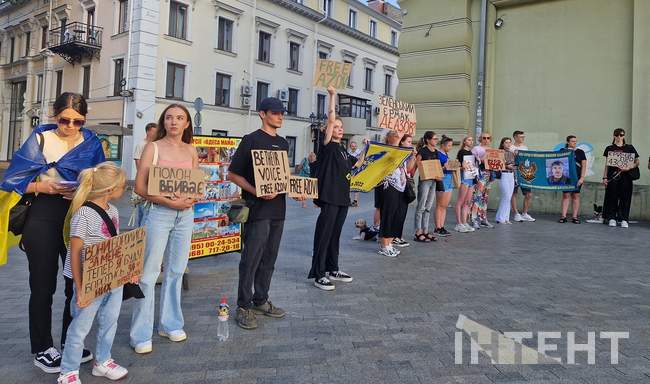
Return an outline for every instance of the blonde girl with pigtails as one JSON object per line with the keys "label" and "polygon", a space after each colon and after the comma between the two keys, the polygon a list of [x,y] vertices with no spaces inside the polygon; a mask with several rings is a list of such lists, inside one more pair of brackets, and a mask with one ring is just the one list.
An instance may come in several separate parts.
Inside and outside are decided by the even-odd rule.
{"label": "blonde girl with pigtails", "polygon": [[124,171],[112,162],[103,162],[92,168],[88,168],[81,172],[78,179],[79,185],[71,202],[70,241],[64,267],[64,275],[74,280],[74,290],[72,306],[73,319],[69,327],[61,364],[61,372],[57,383],[64,384],[80,383],[79,370],[85,338],[90,331],[95,317],[99,317],[94,365],[92,371],[92,375],[105,377],[111,380],[119,380],[127,375],[128,370],[117,364],[111,357],[111,350],[115,334],[122,301],[122,285],[96,298],[90,302],[81,302],[78,293],[82,288],[82,264],[84,257],[83,253],[85,247],[107,240],[116,235],[119,228],[119,211],[110,201],[119,199],[123,193],[126,180]]}

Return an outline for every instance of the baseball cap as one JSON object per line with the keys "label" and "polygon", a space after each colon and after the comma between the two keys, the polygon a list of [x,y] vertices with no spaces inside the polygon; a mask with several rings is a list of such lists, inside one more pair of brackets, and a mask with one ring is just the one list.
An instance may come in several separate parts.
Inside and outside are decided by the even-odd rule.
{"label": "baseball cap", "polygon": [[267,97],[261,101],[258,111],[285,112],[286,110],[283,103],[280,99],[273,97]]}

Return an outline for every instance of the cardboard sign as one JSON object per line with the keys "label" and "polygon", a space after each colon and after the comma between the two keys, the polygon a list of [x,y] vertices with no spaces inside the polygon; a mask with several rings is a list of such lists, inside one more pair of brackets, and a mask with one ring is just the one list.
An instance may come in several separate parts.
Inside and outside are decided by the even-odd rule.
{"label": "cardboard sign", "polygon": [[290,176],[289,183],[289,197],[294,198],[318,199],[318,186],[316,178],[301,177],[295,176]]}
{"label": "cardboard sign", "polygon": [[496,149],[486,149],[485,152],[486,153],[485,158],[485,170],[500,171],[506,169],[505,164],[505,154],[504,150]]}
{"label": "cardboard sign", "polygon": [[287,151],[277,150],[251,150],[253,162],[254,173],[256,192],[257,197],[287,193],[289,180],[289,167]]}
{"label": "cardboard sign", "polygon": [[330,85],[337,89],[342,89],[346,87],[352,70],[352,64],[330,60],[322,59],[318,59],[316,66],[316,70],[314,78],[314,86],[326,88]]}
{"label": "cardboard sign", "polygon": [[439,160],[435,159],[436,160],[425,160],[421,161],[418,165],[421,180],[442,179],[443,177],[443,170],[441,164]]}
{"label": "cardboard sign", "polygon": [[415,105],[406,103],[395,99],[389,96],[379,95],[379,106],[378,127],[381,128],[397,131],[400,135],[406,134],[413,135],[416,127],[416,118]]}
{"label": "cardboard sign", "polygon": [[82,304],[87,304],[96,298],[122,285],[131,281],[132,277],[141,275],[144,261],[145,237],[145,229],[141,227],[96,244],[84,248],[82,270],[82,290],[78,293]]}
{"label": "cardboard sign", "polygon": [[445,166],[447,170],[454,170],[452,171],[460,170],[461,168],[461,162],[456,159],[449,159]]}
{"label": "cardboard sign", "polygon": [[202,170],[198,169],[159,167],[152,167],[149,169],[148,190],[148,194],[152,196],[176,196],[183,197],[202,198],[205,193],[206,181],[205,183],[206,175]]}
{"label": "cardboard sign", "polygon": [[629,168],[633,166],[635,162],[635,154],[633,153],[617,152],[613,151],[609,151],[607,155],[606,165],[609,166],[621,168]]}

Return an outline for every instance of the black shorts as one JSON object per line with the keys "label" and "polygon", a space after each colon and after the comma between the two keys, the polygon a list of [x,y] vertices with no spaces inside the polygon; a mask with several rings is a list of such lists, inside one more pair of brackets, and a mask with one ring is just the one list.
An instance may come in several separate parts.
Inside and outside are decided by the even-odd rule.
{"label": "black shorts", "polygon": [[383,202],[383,195],[382,191],[383,189],[383,185],[378,185],[378,186],[374,188],[374,207],[377,209],[381,209]]}
{"label": "black shorts", "polygon": [[520,185],[515,185],[513,193],[516,194],[518,189],[520,189],[523,196],[524,195],[525,195],[532,192],[533,191],[529,188],[523,187],[518,186]]}

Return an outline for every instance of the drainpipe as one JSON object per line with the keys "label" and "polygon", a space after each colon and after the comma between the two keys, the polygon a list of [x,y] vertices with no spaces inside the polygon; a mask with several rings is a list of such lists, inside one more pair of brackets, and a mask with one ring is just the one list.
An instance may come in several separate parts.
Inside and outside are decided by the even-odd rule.
{"label": "drainpipe", "polygon": [[485,79],[486,57],[486,46],[487,24],[487,14],[488,4],[487,0],[482,0],[481,5],[480,27],[479,44],[478,75],[476,101],[476,109],[475,132],[477,142],[482,133],[484,124],[485,98]]}

